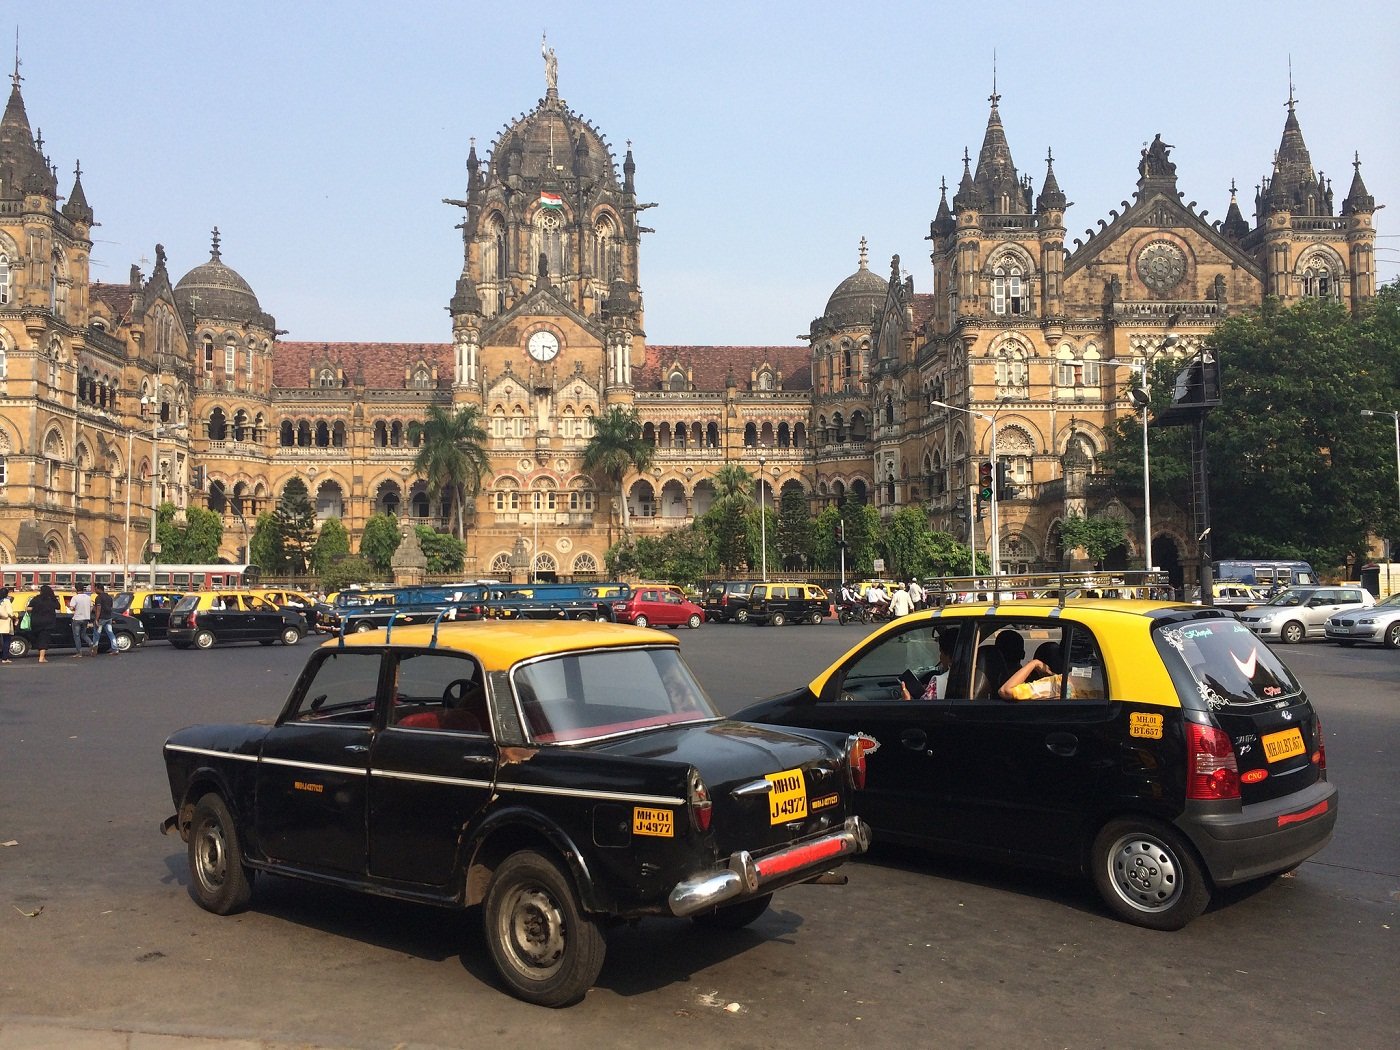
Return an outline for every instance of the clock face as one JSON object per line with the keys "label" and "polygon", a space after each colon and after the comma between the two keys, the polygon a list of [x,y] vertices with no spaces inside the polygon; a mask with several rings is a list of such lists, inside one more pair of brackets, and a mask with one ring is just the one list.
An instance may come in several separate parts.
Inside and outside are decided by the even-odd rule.
{"label": "clock face", "polygon": [[559,350],[559,339],[550,331],[537,331],[528,338],[527,349],[531,357],[538,361],[545,362],[555,357]]}

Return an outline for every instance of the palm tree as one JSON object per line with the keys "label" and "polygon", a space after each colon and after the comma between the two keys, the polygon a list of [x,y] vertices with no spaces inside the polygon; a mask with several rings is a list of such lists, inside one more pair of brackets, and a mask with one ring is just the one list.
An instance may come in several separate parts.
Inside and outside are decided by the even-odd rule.
{"label": "palm tree", "polygon": [[651,464],[655,451],[654,446],[643,439],[639,416],[635,410],[615,406],[594,422],[594,433],[584,449],[582,464],[584,471],[600,481],[609,481],[617,494],[621,505],[622,528],[625,534],[629,527],[626,496],[623,486],[627,474],[632,470],[645,471]]}
{"label": "palm tree", "polygon": [[737,463],[728,463],[717,471],[714,478],[719,500],[732,499],[742,499],[746,505],[752,503],[753,496],[754,476]]}
{"label": "palm tree", "polygon": [[413,464],[413,470],[425,478],[431,498],[439,498],[444,490],[451,489],[457,526],[457,538],[464,541],[465,496],[475,497],[480,488],[482,478],[490,473],[490,464],[485,448],[489,435],[480,423],[477,406],[465,406],[455,412],[434,405],[429,407],[422,429],[422,444]]}

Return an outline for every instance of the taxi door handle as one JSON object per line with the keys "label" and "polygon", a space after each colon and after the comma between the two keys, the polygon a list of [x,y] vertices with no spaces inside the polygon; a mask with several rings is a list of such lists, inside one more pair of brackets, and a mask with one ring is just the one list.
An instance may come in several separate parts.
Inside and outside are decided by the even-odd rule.
{"label": "taxi door handle", "polygon": [[907,728],[900,734],[900,741],[903,746],[911,750],[924,751],[928,743],[926,731],[915,728]]}
{"label": "taxi door handle", "polygon": [[344,750],[353,753],[360,753],[367,752],[370,748],[366,745],[353,744],[345,746]]}
{"label": "taxi door handle", "polygon": [[1073,757],[1078,751],[1078,740],[1076,736],[1069,733],[1058,732],[1048,735],[1045,743],[1048,750],[1053,754],[1064,757]]}

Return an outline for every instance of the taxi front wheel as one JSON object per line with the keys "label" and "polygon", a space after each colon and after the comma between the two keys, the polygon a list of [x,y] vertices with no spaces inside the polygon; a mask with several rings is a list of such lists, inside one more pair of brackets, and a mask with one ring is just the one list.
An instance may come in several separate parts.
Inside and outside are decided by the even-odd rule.
{"label": "taxi front wheel", "polygon": [[252,892],[252,871],[244,866],[237,829],[225,803],[219,795],[211,792],[200,798],[193,812],[188,842],[188,862],[191,878],[190,892],[200,906],[216,914],[227,915],[239,910],[248,903]]}
{"label": "taxi front wheel", "polygon": [[485,899],[484,916],[486,939],[499,975],[512,994],[525,1001],[548,1007],[567,1006],[582,999],[600,972],[607,944],[598,921],[582,912],[571,881],[558,865],[538,852],[526,850],[509,855],[496,870]]}
{"label": "taxi front wheel", "polygon": [[1092,862],[1095,883],[1106,904],[1119,917],[1132,924],[1151,929],[1167,931],[1181,929],[1204,911],[1210,900],[1210,888],[1203,869],[1186,839],[1168,825],[1145,817],[1116,819],[1105,825],[1094,841]]}

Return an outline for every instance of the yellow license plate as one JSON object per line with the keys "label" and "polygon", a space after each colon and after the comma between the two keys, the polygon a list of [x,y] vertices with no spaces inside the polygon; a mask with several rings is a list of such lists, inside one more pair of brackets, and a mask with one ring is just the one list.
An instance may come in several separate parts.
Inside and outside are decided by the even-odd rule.
{"label": "yellow license plate", "polygon": [[804,775],[801,769],[797,769],[767,775],[766,779],[774,786],[769,794],[770,808],[770,823],[774,825],[804,819],[808,812],[807,798]]}
{"label": "yellow license plate", "polygon": [[1270,763],[1306,753],[1300,730],[1296,727],[1263,736],[1261,741],[1266,759]]}
{"label": "yellow license plate", "polygon": [[634,807],[632,834],[644,836],[665,837],[674,837],[673,811],[665,809]]}

